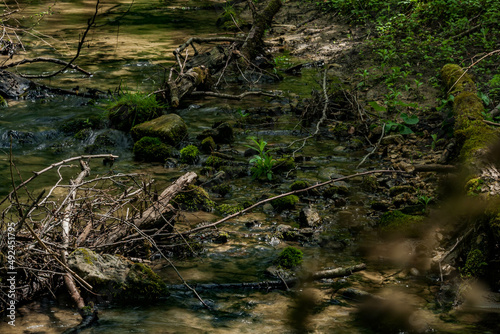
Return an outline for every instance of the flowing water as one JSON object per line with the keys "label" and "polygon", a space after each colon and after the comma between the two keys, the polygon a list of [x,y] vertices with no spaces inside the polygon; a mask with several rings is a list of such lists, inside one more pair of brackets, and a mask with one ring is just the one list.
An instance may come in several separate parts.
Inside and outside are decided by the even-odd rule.
{"label": "flowing water", "polygon": [[[484,333],[491,327],[490,316],[467,312],[448,317],[440,317],[428,280],[410,276],[376,258],[363,258],[358,250],[362,232],[370,232],[371,221],[366,215],[368,202],[373,198],[371,194],[357,191],[360,179],[347,184],[351,189],[349,200],[342,204],[328,203],[318,210],[328,213],[324,217],[329,222],[319,244],[292,244],[301,248],[305,253],[304,270],[312,271],[326,267],[345,266],[367,261],[369,269],[342,279],[326,281],[321,285],[299,286],[301,293],[315,299],[303,308],[304,303],[297,302],[299,294],[283,291],[247,290],[200,290],[201,297],[213,308],[209,312],[190,292],[174,291],[171,296],[152,305],[121,306],[113,304],[101,305],[99,325],[82,333],[284,333],[292,331],[301,312],[308,313],[309,329],[317,333],[374,333],[354,317],[357,304],[343,301],[332,290],[334,284],[346,284],[387,297],[395,295],[418,310],[415,321],[424,323],[421,331],[459,333]],[[165,76],[164,69],[174,62],[171,51],[191,36],[206,36],[217,33],[214,22],[221,9],[190,1],[116,1],[103,1],[97,21],[98,28],[91,31],[76,63],[94,74],[89,78],[74,70],[44,83],[66,88],[113,90],[119,86],[134,91],[152,91]],[[31,172],[67,158],[83,154],[83,147],[92,141],[76,142],[59,131],[60,125],[76,116],[84,118],[103,113],[98,104],[93,104],[82,98],[54,96],[30,100],[9,101],[9,107],[0,111],[0,177],[5,181],[0,184],[0,195],[4,196],[10,189],[9,151],[12,146],[14,163],[25,179]],[[260,209],[255,212],[232,220],[220,228],[229,233],[229,242],[222,245],[206,242],[206,252],[197,258],[175,262],[177,267],[188,282],[207,283],[252,282],[268,279],[263,273],[284,245],[269,232],[279,224],[292,222],[296,218],[287,214],[270,215]],[[64,59],[72,59],[79,38],[95,8],[95,1],[58,1],[50,10],[54,13],[45,17],[38,30],[44,32],[45,37],[26,44],[27,51],[44,49],[47,54]],[[311,183],[327,180],[333,176],[350,175],[366,152],[353,152],[334,141],[313,142],[309,141],[301,154],[312,159],[302,164],[296,176]],[[15,328],[0,323],[0,333],[59,333],[79,323],[79,317],[62,296],[57,302],[45,299],[19,308]],[[192,137],[216,121],[240,117],[234,109],[264,104],[266,100],[254,98],[239,102],[231,102],[231,109],[221,108],[214,99],[201,101],[177,112],[185,119]],[[274,127],[249,128],[237,137],[232,149],[243,153],[249,135],[261,136],[276,147],[306,135],[296,130],[297,118],[284,114]],[[121,157],[114,167],[116,172],[145,171],[160,179],[176,177],[184,171],[166,169],[162,166],[133,162],[130,150],[130,137],[116,132],[116,153]],[[232,201],[269,192],[269,187],[248,179],[233,183],[232,198],[216,201]],[[304,78],[290,77],[280,84],[263,88],[307,92],[312,89]],[[217,218],[213,213],[186,213],[185,221],[192,225]],[[17,69],[23,73],[50,73],[57,65],[39,65]],[[44,11],[54,3],[41,1],[26,8],[26,16]],[[179,284],[172,268],[155,268],[168,283]],[[37,189],[54,184],[55,175],[47,175],[31,185]],[[271,189],[275,194],[289,190],[290,181]],[[105,172],[105,167],[92,165],[93,173]],[[343,242],[339,235],[348,234]]]}

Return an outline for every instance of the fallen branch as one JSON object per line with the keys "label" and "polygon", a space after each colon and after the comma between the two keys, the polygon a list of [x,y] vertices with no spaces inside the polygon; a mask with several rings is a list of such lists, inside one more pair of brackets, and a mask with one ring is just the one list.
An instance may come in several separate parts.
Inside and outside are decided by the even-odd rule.
{"label": "fallen branch", "polygon": [[[287,279],[255,282],[233,283],[219,283],[197,284],[192,286],[198,290],[230,289],[260,289],[264,290],[281,289],[288,289],[289,286],[293,286],[300,282],[300,278],[291,278]],[[361,271],[366,269],[366,264],[362,263],[351,267],[342,267],[318,272],[314,273],[310,276],[313,280],[317,280],[325,278],[334,278],[348,276],[355,272]],[[185,285],[169,285],[168,290],[186,290]]]}
{"label": "fallen branch", "polygon": [[254,95],[259,96],[263,96],[276,97],[280,95],[259,91],[250,91],[242,93],[238,95],[225,94],[207,91],[195,91],[190,94],[192,96],[203,95],[201,96],[215,97],[219,98],[237,100],[241,100],[247,96]]}
{"label": "fallen branch", "polygon": [[[313,189],[327,185],[333,183],[360,176],[378,173],[405,173],[405,171],[397,170],[373,170],[346,176],[334,179],[317,184],[303,189],[296,190],[286,193],[269,198],[258,202],[254,204],[247,208],[230,215],[216,222],[197,227],[188,231],[183,232],[179,233],[183,235],[187,235],[209,228],[214,227],[220,224],[238,216],[249,211],[250,211],[256,207],[274,200],[280,198],[287,196],[309,191]],[[173,238],[179,234],[170,233],[165,236],[169,238]]]}

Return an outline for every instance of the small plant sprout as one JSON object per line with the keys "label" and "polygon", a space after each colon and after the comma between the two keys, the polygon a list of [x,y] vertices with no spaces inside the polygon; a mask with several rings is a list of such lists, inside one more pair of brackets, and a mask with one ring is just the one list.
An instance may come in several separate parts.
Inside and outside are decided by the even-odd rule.
{"label": "small plant sprout", "polygon": [[272,180],[272,168],[277,161],[270,155],[268,150],[266,150],[267,142],[262,139],[258,140],[254,137],[248,137],[253,141],[255,145],[254,146],[246,145],[245,146],[252,149],[256,150],[258,153],[258,155],[254,155],[254,157],[248,162],[254,166],[251,169],[253,179],[259,179],[266,176],[268,180]]}

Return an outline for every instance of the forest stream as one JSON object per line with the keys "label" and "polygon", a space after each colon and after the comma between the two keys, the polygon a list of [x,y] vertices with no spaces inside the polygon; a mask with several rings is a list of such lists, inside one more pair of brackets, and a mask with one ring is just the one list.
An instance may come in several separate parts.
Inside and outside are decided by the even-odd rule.
{"label": "forest stream", "polygon": [[[249,96],[239,101],[212,97],[190,97],[174,110],[187,124],[190,143],[217,122],[229,122],[233,125],[234,141],[217,146],[220,154],[233,156],[231,168],[236,176],[225,183],[228,187],[210,187],[208,192],[213,203],[212,210],[183,210],[175,224],[193,227],[218,220],[234,211],[223,212],[222,208],[237,208],[247,201],[254,203],[269,197],[289,192],[299,180],[310,186],[338,178],[349,178],[298,195],[298,203],[280,210],[267,203],[197,235],[195,249],[179,251],[164,249],[185,281],[195,288],[209,309],[190,291],[179,287],[181,283],[173,268],[152,248],[148,263],[170,288],[170,294],[154,302],[144,301],[129,304],[108,300],[96,305],[99,311],[98,323],[80,333],[494,333],[499,331],[497,303],[492,303],[491,309],[467,308],[452,310],[451,284],[443,284],[443,274],[430,270],[429,255],[444,235],[437,222],[445,213],[431,206],[438,194],[436,174],[390,173],[394,165],[433,163],[445,150],[445,142],[431,144],[432,119],[418,131],[427,135],[406,134],[411,144],[405,147],[401,135],[388,136],[383,142],[393,149],[369,156],[384,130],[369,138],[358,135],[357,128],[331,118],[318,137],[310,138],[320,117],[301,123],[305,108],[322,110],[323,78],[355,74],[343,61],[349,57],[355,58],[366,32],[343,23],[331,23],[328,32],[336,42],[315,45],[314,37],[302,40],[288,31],[289,25],[306,20],[294,17],[305,4],[294,0],[282,9],[268,37],[281,80],[252,82],[228,81],[224,87],[224,93],[240,94],[242,89],[263,91],[276,96]],[[73,70],[44,82],[48,86],[85,91],[93,88],[102,91],[153,92],[168,75],[167,68],[177,63],[172,51],[191,37],[226,36],[215,24],[225,5],[224,1],[116,1],[102,1],[97,27],[91,31],[77,61],[79,66],[92,73],[91,78]],[[112,153],[120,157],[109,167],[96,160],[90,163],[92,175],[143,173],[155,180],[155,189],[160,191],[186,172],[194,172],[208,184],[213,175],[206,172],[207,153],[192,164],[135,161],[132,151],[133,140],[129,133],[107,128],[97,129],[82,140],[63,130],[65,125],[75,119],[90,119],[104,114],[106,102],[77,96],[48,95],[8,101],[8,107],[0,110],[0,197],[4,197],[12,190],[11,175],[19,173],[24,179],[56,162],[84,154]],[[25,9],[26,16],[48,11],[37,29],[52,38],[34,39],[26,50],[29,57],[40,56],[40,48],[55,49],[61,58],[69,59],[95,7],[95,1],[76,1],[38,2]],[[0,333],[61,333],[82,321],[63,287],[18,308],[15,327],[0,322]],[[203,284],[248,283],[276,280],[268,271],[282,250],[291,245],[303,252],[303,263],[291,274],[302,279],[292,288],[209,288]],[[254,146],[251,137],[266,141],[269,152],[276,159],[291,159],[292,168],[273,175],[273,181],[253,179],[249,167],[248,146]],[[425,232],[401,236],[389,229],[380,233],[378,226],[381,214],[397,200],[405,214],[422,213]],[[303,278],[320,270],[354,266],[365,263],[367,268],[345,276],[314,281]],[[35,193],[53,186],[60,176],[54,170],[29,183]],[[302,215],[309,210],[316,213],[322,224],[305,228]],[[112,141],[113,151],[99,151],[96,140],[104,132]],[[435,87],[422,87],[420,93],[428,98],[421,104],[430,104],[439,94]],[[29,73],[48,73],[56,65],[34,64]],[[63,177],[77,177],[77,167],[62,171]],[[285,70],[304,63],[299,75]],[[310,37],[325,27],[310,25]],[[11,149],[17,171],[11,171]],[[284,39],[291,50],[282,51]],[[330,78],[329,85],[343,85]],[[385,170],[381,173],[367,174],[374,170]],[[364,93],[375,95],[377,88]]]}

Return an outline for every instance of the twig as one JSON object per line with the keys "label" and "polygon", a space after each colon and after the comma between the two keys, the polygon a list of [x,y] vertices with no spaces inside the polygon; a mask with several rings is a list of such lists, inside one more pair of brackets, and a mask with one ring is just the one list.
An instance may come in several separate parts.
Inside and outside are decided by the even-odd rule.
{"label": "twig", "polygon": [[359,168],[365,161],[368,157],[378,150],[378,149],[380,145],[381,141],[383,138],[385,134],[385,127],[386,125],[385,122],[382,128],[382,133],[376,145],[373,149],[373,150],[368,153],[357,166],[356,168]]}
{"label": "twig", "polygon": [[83,159],[87,159],[104,158],[115,159],[119,157],[111,154],[101,154],[99,155],[84,155],[63,160],[59,162],[53,164],[37,172],[33,172],[34,175],[23,182],[16,187],[1,201],[0,200],[0,205],[4,203],[8,199],[12,196],[13,193],[40,175],[54,168],[72,161]]}

